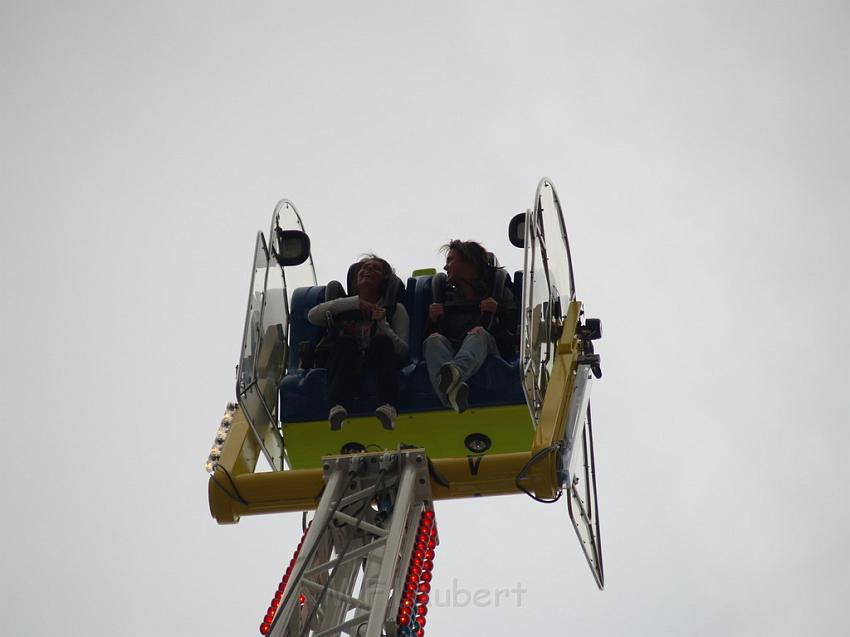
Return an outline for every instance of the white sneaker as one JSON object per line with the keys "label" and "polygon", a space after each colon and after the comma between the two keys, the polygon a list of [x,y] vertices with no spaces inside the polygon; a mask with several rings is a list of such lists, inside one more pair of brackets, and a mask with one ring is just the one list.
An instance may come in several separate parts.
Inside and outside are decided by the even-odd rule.
{"label": "white sneaker", "polygon": [[397,409],[391,405],[387,403],[378,407],[375,411],[375,415],[382,425],[384,429],[391,431],[395,429],[395,421],[397,417]]}
{"label": "white sneaker", "polygon": [[343,421],[347,419],[348,413],[345,407],[339,404],[332,407],[329,411],[328,422],[332,431],[339,431],[342,427]]}
{"label": "white sneaker", "polygon": [[447,396],[450,405],[458,414],[462,413],[468,409],[468,398],[469,388],[467,384],[463,382],[460,382],[450,390]]}
{"label": "white sneaker", "polygon": [[448,396],[457,386],[461,381],[459,369],[450,363],[444,363],[439,370],[439,380],[438,389],[443,395]]}

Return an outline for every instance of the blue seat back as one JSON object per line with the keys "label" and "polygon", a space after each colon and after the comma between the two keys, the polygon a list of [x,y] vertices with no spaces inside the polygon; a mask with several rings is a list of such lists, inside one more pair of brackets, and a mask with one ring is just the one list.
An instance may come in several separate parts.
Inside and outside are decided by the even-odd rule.
{"label": "blue seat back", "polygon": [[413,292],[408,294],[408,298],[412,300],[410,311],[410,357],[413,362],[417,363],[423,360],[422,351],[422,346],[428,324],[428,309],[432,301],[432,275],[426,275],[408,279],[408,290]]}
{"label": "blue seat back", "polygon": [[326,286],[310,286],[296,289],[293,293],[290,308],[289,341],[289,358],[287,370],[290,374],[299,367],[298,348],[300,343],[307,341],[315,346],[326,332],[325,328],[311,324],[307,319],[307,313],[315,306],[324,301]]}

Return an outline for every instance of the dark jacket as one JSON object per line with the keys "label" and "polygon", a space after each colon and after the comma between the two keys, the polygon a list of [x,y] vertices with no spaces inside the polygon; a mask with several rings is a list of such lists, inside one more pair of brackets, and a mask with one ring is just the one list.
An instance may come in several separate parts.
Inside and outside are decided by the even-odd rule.
{"label": "dark jacket", "polygon": [[460,288],[451,284],[446,285],[443,304],[445,309],[444,314],[436,325],[431,324],[430,332],[437,332],[445,335],[455,347],[460,347],[467,333],[476,326],[482,326],[494,336],[501,356],[506,359],[512,358],[517,350],[517,307],[511,290],[505,285],[499,298],[495,298],[498,304],[495,316],[482,313],[480,309],[480,302],[492,295],[492,287],[482,283],[478,295],[472,299],[465,299]]}

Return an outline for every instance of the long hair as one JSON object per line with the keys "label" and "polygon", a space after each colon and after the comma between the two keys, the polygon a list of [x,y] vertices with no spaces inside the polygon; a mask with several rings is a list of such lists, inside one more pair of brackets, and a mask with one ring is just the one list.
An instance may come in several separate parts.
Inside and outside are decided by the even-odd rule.
{"label": "long hair", "polygon": [[394,270],[390,264],[384,259],[372,253],[361,255],[361,257],[357,263],[357,267],[353,273],[352,279],[352,287],[355,294],[357,294],[356,275],[362,265],[369,261],[376,261],[382,266],[382,279],[380,293],[382,295],[386,292],[388,284],[394,274]]}
{"label": "long hair", "polygon": [[488,288],[493,279],[495,268],[490,264],[487,251],[480,243],[473,241],[463,241],[458,239],[454,239],[440,247],[440,251],[446,254],[451,251],[455,251],[462,260],[473,265],[477,271],[478,277],[481,283]]}

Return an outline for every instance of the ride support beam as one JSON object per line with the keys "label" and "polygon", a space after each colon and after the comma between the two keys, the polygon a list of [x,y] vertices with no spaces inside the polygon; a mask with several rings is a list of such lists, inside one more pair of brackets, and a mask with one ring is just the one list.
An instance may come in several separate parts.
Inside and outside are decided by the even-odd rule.
{"label": "ride support beam", "polygon": [[[297,512],[316,509],[324,487],[322,468],[228,475],[224,468],[218,468],[210,478],[208,491],[211,515],[221,524],[237,523],[240,517],[270,513]],[[490,495],[506,495],[520,493],[516,486],[516,478],[531,458],[530,452],[437,459],[431,461],[429,471],[433,500],[439,500]],[[555,476],[545,472],[544,463],[536,463],[529,472],[526,486],[542,492],[556,489]]]}

